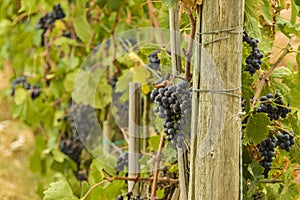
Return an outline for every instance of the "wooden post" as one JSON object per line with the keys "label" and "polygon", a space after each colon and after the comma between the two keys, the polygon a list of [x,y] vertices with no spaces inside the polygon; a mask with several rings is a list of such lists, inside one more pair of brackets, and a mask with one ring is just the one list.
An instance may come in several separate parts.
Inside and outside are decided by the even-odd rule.
{"label": "wooden post", "polygon": [[109,153],[110,151],[110,142],[111,128],[108,120],[105,120],[103,123],[103,142],[102,140],[103,148],[103,152],[105,153]]}
{"label": "wooden post", "polygon": [[[182,70],[181,62],[180,41],[180,34],[179,29],[180,23],[178,6],[177,2],[174,6],[169,8],[169,15],[170,37],[171,54],[172,62],[172,74],[175,78],[175,76],[179,76]],[[184,160],[184,156],[186,155],[186,152],[183,152],[183,148],[177,147],[178,167],[179,175],[180,183],[179,181],[180,195],[180,200],[186,200],[187,198],[187,173],[185,167],[186,164]]]}
{"label": "wooden post", "polygon": [[171,48],[172,66],[172,74],[177,76],[178,75],[179,75],[182,69],[181,63],[180,46],[180,35],[179,28],[180,24],[179,19],[178,4],[177,4],[170,8],[169,9],[169,15],[170,35],[170,44]]}
{"label": "wooden post", "polygon": [[150,112],[149,114],[150,106],[150,96],[148,95],[147,94],[144,98],[143,116],[143,141],[142,148],[143,146],[143,151],[146,152],[146,149],[148,145],[148,139],[150,135],[149,131],[150,117]]}
{"label": "wooden post", "polygon": [[[129,85],[129,140],[129,159],[128,168],[129,174],[128,172],[129,177],[135,177],[140,174],[139,173],[139,160],[140,150],[141,118],[141,84],[139,83],[134,83],[130,82]],[[139,194],[139,183],[137,182],[132,181],[128,181],[128,189],[129,193],[131,191],[135,194]]]}
{"label": "wooden post", "polygon": [[[198,9],[195,47],[195,60],[193,76],[193,88],[194,90],[192,102],[192,120],[191,135],[192,137],[190,165],[189,193],[188,200],[236,200],[241,198],[239,193],[240,189],[240,144],[241,140],[239,111],[240,105],[240,99],[239,97],[241,85],[242,47],[243,18],[244,0],[204,0],[202,5]],[[224,91],[231,89],[231,91]]]}

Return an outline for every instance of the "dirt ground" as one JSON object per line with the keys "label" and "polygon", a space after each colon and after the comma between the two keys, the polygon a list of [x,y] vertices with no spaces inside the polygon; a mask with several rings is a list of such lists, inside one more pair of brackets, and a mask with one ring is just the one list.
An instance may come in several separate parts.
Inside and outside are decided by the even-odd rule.
{"label": "dirt ground", "polygon": [[12,119],[10,108],[12,104],[12,99],[3,97],[2,91],[9,85],[9,80],[12,73],[8,64],[5,69],[0,71],[0,145],[0,200],[33,200],[38,199],[35,193],[37,183],[38,179],[38,175],[31,173],[29,167],[29,158],[34,149],[34,137],[33,133],[29,128],[17,121]]}

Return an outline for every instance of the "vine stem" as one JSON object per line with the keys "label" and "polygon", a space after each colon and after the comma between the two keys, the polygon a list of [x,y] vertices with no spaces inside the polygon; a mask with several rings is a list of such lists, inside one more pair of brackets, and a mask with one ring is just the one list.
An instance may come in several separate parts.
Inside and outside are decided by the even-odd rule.
{"label": "vine stem", "polygon": [[283,181],[284,180],[275,179],[273,180],[259,180],[259,183],[272,183],[273,184],[278,183],[282,183]]}
{"label": "vine stem", "polygon": [[258,87],[253,98],[252,103],[251,105],[253,106],[256,102],[257,101],[259,96],[261,92],[263,87],[270,76],[273,72],[275,70],[286,55],[291,52],[291,45],[292,41],[294,38],[294,36],[292,36],[289,42],[285,48],[283,50],[280,56],[277,60],[273,65],[270,70],[266,72],[266,73],[262,78],[259,83]]}
{"label": "vine stem", "polygon": [[160,142],[156,157],[155,162],[156,160],[155,164],[155,168],[153,177],[153,181],[151,191],[151,198],[149,199],[155,199],[157,183],[158,179],[159,168],[160,158],[161,153],[164,141],[164,135],[162,131],[161,134]]}
{"label": "vine stem", "polygon": [[114,51],[113,56],[113,60],[116,60],[116,54],[117,44],[115,38],[115,32],[117,25],[119,21],[120,10],[118,10],[116,14],[116,16],[113,26],[111,30],[111,32],[113,43]]}
{"label": "vine stem", "polygon": [[[160,24],[157,16],[155,12],[155,8],[152,3],[154,1],[148,0],[147,1],[146,3],[148,4],[149,12],[150,20],[153,27],[155,27],[160,28]],[[159,30],[159,34],[161,39],[162,45],[165,46],[165,40],[162,32],[160,31],[162,30]]]}
{"label": "vine stem", "polygon": [[97,187],[107,182],[109,182],[109,180],[104,180],[100,182],[95,184],[95,185],[92,186],[82,198],[79,199],[81,200],[85,200],[92,191]]}
{"label": "vine stem", "polygon": [[187,82],[190,82],[191,78],[191,71],[190,67],[191,65],[191,61],[193,50],[193,46],[195,34],[196,26],[196,21],[193,16],[192,13],[189,13],[189,18],[191,25],[191,29],[190,36],[189,40],[188,47],[186,54],[185,72],[185,78]]}
{"label": "vine stem", "polygon": [[[102,169],[102,172],[109,176],[109,178],[105,179],[111,182],[115,180],[120,180],[133,181],[137,182],[138,181],[153,181],[154,179],[154,177],[140,177],[139,175],[135,177],[128,177],[114,176],[110,174],[104,169]],[[160,177],[156,179],[158,180],[156,181],[161,182],[168,182],[174,184],[178,184],[179,182],[179,180],[178,179],[174,179],[167,177]]]}

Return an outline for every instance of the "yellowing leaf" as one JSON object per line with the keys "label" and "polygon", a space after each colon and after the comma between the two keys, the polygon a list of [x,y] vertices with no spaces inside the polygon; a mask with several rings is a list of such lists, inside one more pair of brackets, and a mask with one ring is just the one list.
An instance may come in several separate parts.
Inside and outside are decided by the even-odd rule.
{"label": "yellowing leaf", "polygon": [[142,92],[145,94],[151,93],[150,92],[151,90],[148,84],[143,84],[141,87]]}
{"label": "yellowing leaf", "polygon": [[135,64],[135,66],[143,66],[144,65],[143,61],[139,58],[137,54],[133,52],[131,52],[129,53],[129,57]]}
{"label": "yellowing leaf", "polygon": [[142,67],[135,67],[130,70],[131,71],[133,75],[133,80],[131,81],[135,82],[138,82],[142,84],[148,83],[147,82],[147,78],[151,77],[150,76],[150,73],[146,68]]}
{"label": "yellowing leaf", "polygon": [[66,30],[67,29],[64,23],[60,20],[56,20],[54,24],[54,25],[56,28],[57,29],[61,31]]}
{"label": "yellowing leaf", "polygon": [[45,196],[44,196],[43,200],[75,200],[79,199],[75,196],[74,196],[71,188],[67,181],[64,180],[64,181],[61,180],[50,184],[50,188],[49,188],[44,192]]}
{"label": "yellowing leaf", "polygon": [[25,89],[21,88],[17,88],[15,91],[14,97],[14,101],[16,105],[21,105],[26,99],[27,95],[27,91]]}

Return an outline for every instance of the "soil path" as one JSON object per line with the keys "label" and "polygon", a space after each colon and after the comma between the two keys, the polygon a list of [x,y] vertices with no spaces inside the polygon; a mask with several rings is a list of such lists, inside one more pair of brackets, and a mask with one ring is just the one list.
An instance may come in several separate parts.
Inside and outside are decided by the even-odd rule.
{"label": "soil path", "polygon": [[9,84],[9,80],[12,74],[11,69],[8,63],[5,64],[5,69],[0,70],[0,141],[0,200],[32,200],[39,199],[35,193],[37,185],[38,175],[31,173],[29,167],[29,158],[34,149],[34,137],[33,133],[29,128],[17,121],[12,119],[11,111],[12,99],[3,96],[3,92]]}

